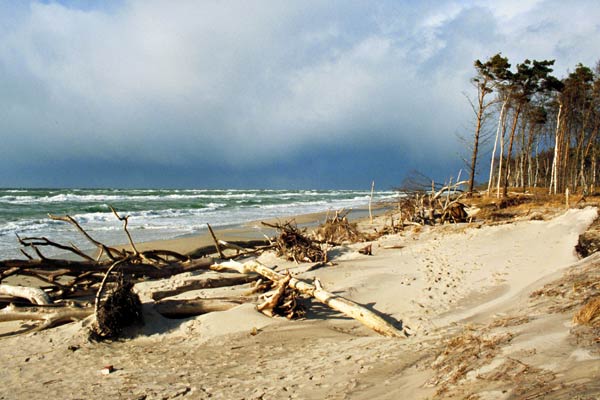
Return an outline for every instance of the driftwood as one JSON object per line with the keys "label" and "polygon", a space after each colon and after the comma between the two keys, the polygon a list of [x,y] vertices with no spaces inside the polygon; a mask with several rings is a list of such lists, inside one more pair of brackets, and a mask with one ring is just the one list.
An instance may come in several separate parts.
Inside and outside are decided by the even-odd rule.
{"label": "driftwood", "polygon": [[51,300],[47,293],[42,290],[43,289],[33,287],[17,286],[8,285],[4,284],[0,284],[0,296],[6,296],[25,299],[33,304],[42,305],[46,305],[51,304]]}
{"label": "driftwood", "polygon": [[[124,326],[141,317],[141,304],[137,295],[131,292],[133,281],[149,278],[165,278],[177,273],[200,269],[207,269],[212,260],[192,260],[190,257],[166,250],[139,251],[128,229],[129,216],[120,216],[112,206],[111,210],[119,221],[123,222],[123,228],[129,243],[130,250],[120,249],[108,246],[96,240],[72,217],[48,215],[51,219],[66,222],[74,226],[86,240],[93,244],[98,250],[98,257],[93,257],[86,254],[74,245],[64,245],[53,241],[45,237],[17,237],[27,260],[8,260],[0,262],[0,281],[9,276],[19,275],[32,276],[44,282],[48,285],[45,289],[18,287],[0,285],[0,294],[12,298],[24,298],[35,304],[52,304],[53,300],[96,293],[95,307],[92,312],[96,315],[96,323],[92,325],[99,337],[116,337]],[[45,247],[51,247],[77,255],[80,260],[59,260],[47,258],[41,250]],[[10,315],[14,318],[21,316],[25,318],[42,317],[37,313],[17,313],[13,310]],[[107,296],[103,295],[110,282],[116,282],[116,287],[109,291]],[[52,317],[40,327],[47,327],[53,325],[57,319]],[[62,320],[71,314],[61,314],[58,320]],[[119,268],[118,274],[111,275],[112,270]],[[31,256],[32,251],[37,258]],[[82,310],[76,310],[79,315]]]}
{"label": "driftwood", "polygon": [[[294,293],[289,293],[288,286],[292,276],[288,273],[280,280],[272,282],[274,286],[272,290],[262,296],[264,302],[258,305],[257,309],[267,316],[272,317],[277,314],[283,315],[290,319],[291,319],[295,316],[296,306]],[[286,297],[286,290],[288,294]]]}
{"label": "driftwood", "polygon": [[154,301],[159,300],[189,291],[210,288],[226,287],[240,285],[256,281],[260,279],[260,275],[234,274],[225,274],[225,276],[213,277],[201,279],[191,279],[184,282],[176,288],[167,290],[152,291],[151,296]]}
{"label": "driftwood", "polygon": [[62,216],[56,216],[49,214],[47,216],[53,220],[61,221],[69,223],[75,227],[88,241],[98,248],[99,252],[99,258],[102,254],[106,254],[111,260],[116,260],[117,254],[123,256],[122,252],[114,248],[107,246],[91,237],[79,224],[75,219],[68,215]]}
{"label": "driftwood", "polygon": [[240,298],[213,298],[207,299],[203,298],[189,299],[180,299],[176,300],[168,299],[155,302],[153,308],[162,315],[169,318],[184,318],[214,312],[226,311],[230,309],[253,300],[249,298],[238,297]]}
{"label": "driftwood", "polygon": [[[198,249],[191,254],[181,254],[167,250],[157,250],[139,251],[128,228],[129,216],[122,216],[114,208],[109,207],[117,220],[123,223],[123,230],[129,244],[127,248],[111,247],[95,239],[72,216],[48,216],[53,220],[69,223],[90,243],[96,248],[96,256],[87,254],[74,245],[65,245],[44,237],[17,237],[27,260],[0,260],[0,282],[10,276],[30,276],[42,281],[42,288],[0,285],[0,295],[5,303],[17,299],[24,299],[34,304],[52,304],[57,300],[78,297],[90,298],[95,295],[95,307],[83,310],[78,308],[72,312],[55,312],[48,314],[35,311],[5,309],[4,319],[38,319],[46,321],[39,328],[45,328],[81,315],[95,314],[95,321],[91,326],[96,338],[115,338],[130,322],[141,321],[141,304],[136,294],[131,291],[134,283],[142,280],[167,278],[176,274],[208,269],[214,261],[211,257],[201,258],[218,252],[221,258],[227,257],[223,250],[233,249],[238,257],[263,251],[274,246],[270,240],[238,241],[226,242],[218,239],[209,225],[209,229],[215,244],[210,250]],[[199,280],[191,280],[176,289],[154,293],[154,300],[191,290],[242,284],[257,280],[260,276],[239,275]],[[76,255],[73,260],[53,259],[44,254],[44,248],[53,248]],[[182,310],[173,313],[191,313],[190,304]]]}
{"label": "driftwood", "polygon": [[398,206],[398,210],[401,216],[400,225],[400,230],[405,225],[433,225],[437,223],[445,223],[450,222],[455,223],[468,221],[471,216],[469,213],[469,209],[461,200],[466,194],[460,191],[460,187],[469,181],[460,181],[455,183],[450,183],[436,190],[436,185],[432,181],[432,189],[428,192],[423,190],[411,191],[405,191],[403,196],[399,201]]}
{"label": "driftwood", "polygon": [[[249,253],[253,253],[257,251],[266,250],[272,248],[273,246],[270,240],[266,239],[255,239],[257,240],[239,241],[231,241],[225,242],[219,239],[219,242],[223,247],[228,248],[235,248],[237,247],[242,248]],[[186,256],[192,259],[195,259],[208,256],[215,253],[215,245],[208,245],[206,246],[200,247],[187,253],[186,252]]]}
{"label": "driftwood", "polygon": [[83,319],[93,314],[93,309],[90,307],[85,308],[61,306],[55,307],[18,307],[12,304],[0,310],[0,322],[30,320],[38,320],[42,323],[24,331],[29,331],[33,330],[37,331],[50,328],[62,324]]}
{"label": "driftwood", "polygon": [[216,249],[220,259],[225,259],[225,257],[221,249],[221,247],[214,233],[210,224],[207,224],[207,226],[215,245],[215,249]]}
{"label": "driftwood", "polygon": [[317,241],[334,245],[339,245],[345,242],[356,242],[363,241],[367,238],[358,229],[357,224],[349,222],[347,216],[350,210],[339,210],[331,217],[327,216],[326,221],[315,230],[314,235]]}
{"label": "driftwood", "polygon": [[359,253],[362,254],[371,256],[372,254],[372,245],[370,244],[358,250]]}
{"label": "driftwood", "polygon": [[[6,260],[0,262],[0,280],[13,275],[31,276],[41,280],[48,284],[47,290],[50,297],[54,299],[63,299],[96,294],[94,287],[100,283],[111,264],[104,262],[75,261],[67,260]],[[184,262],[174,262],[158,266],[147,262],[137,263],[131,259],[121,265],[120,270],[130,279],[135,280],[167,278],[175,274],[200,270],[207,270],[213,261],[212,257]],[[58,278],[64,278],[61,283]]]}
{"label": "driftwood", "polygon": [[[114,216],[121,222],[129,245],[127,249],[108,246],[95,239],[71,216],[50,216],[50,218],[72,224],[97,250],[95,256],[88,255],[73,245],[64,245],[43,237],[18,238],[27,260],[0,260],[0,281],[14,275],[31,276],[44,282],[43,288],[29,288],[0,285],[0,294],[8,299],[23,298],[35,304],[50,304],[46,308],[16,308],[12,305],[0,311],[0,321],[13,320],[38,320],[43,322],[34,329],[44,329],[60,323],[83,318],[93,314],[95,319],[91,326],[94,339],[115,338],[131,323],[142,322],[141,303],[138,296],[132,290],[134,283],[142,280],[166,278],[178,273],[202,270],[233,270],[239,273],[215,278],[191,279],[176,288],[152,293],[156,310],[163,315],[176,318],[229,309],[244,302],[258,301],[257,309],[269,316],[280,315],[290,318],[302,316],[304,311],[296,299],[301,296],[309,296],[355,319],[385,336],[403,337],[404,333],[372,311],[358,304],[325,291],[317,280],[312,284],[299,280],[290,274],[280,274],[255,261],[242,264],[232,260],[217,265],[212,258],[196,258],[217,253],[220,258],[242,257],[273,248],[281,255],[297,262],[314,262],[307,270],[327,264],[327,253],[318,241],[308,236],[293,223],[277,224],[264,224],[281,231],[276,239],[241,242],[219,240],[209,226],[214,245],[199,249],[187,255],[165,250],[139,251],[128,229],[128,216],[121,216],[111,207]],[[191,290],[244,284],[259,280],[251,294],[243,298],[222,298],[185,300],[161,299]],[[94,307],[86,308],[55,306],[53,301],[85,295],[88,300],[95,295]],[[78,260],[52,259],[44,255],[43,248],[51,247],[72,253]],[[332,222],[346,232],[354,233],[355,225],[349,224],[345,216],[337,214]],[[257,292],[268,291],[259,297]]]}
{"label": "driftwood", "polygon": [[262,222],[263,225],[276,229],[280,232],[275,241],[275,246],[278,255],[286,258],[291,261],[300,262],[327,262],[327,252],[322,249],[318,244],[307,236],[304,231],[299,229],[293,221],[289,221],[282,224],[274,224]]}
{"label": "driftwood", "polygon": [[[406,337],[405,333],[394,326],[372,311],[356,303],[342,297],[333,294],[323,289],[319,281],[316,279],[314,285],[292,277],[289,277],[288,285],[301,293],[314,298],[324,304],[360,322],[375,331],[384,336],[395,337]],[[219,271],[226,270],[233,270],[243,273],[257,273],[274,282],[279,282],[288,278],[286,276],[275,271],[255,260],[242,263],[235,261],[229,261],[211,266],[211,269]]]}

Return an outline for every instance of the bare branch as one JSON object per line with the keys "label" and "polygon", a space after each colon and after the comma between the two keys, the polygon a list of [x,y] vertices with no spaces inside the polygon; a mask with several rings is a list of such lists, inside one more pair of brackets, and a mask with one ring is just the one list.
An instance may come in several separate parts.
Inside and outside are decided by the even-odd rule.
{"label": "bare branch", "polygon": [[92,243],[99,249],[105,253],[112,261],[116,260],[116,256],[112,253],[119,253],[118,250],[109,247],[91,237],[79,224],[75,219],[68,215],[62,216],[57,216],[49,214],[48,213],[48,217],[54,220],[66,222],[72,224],[86,239]]}

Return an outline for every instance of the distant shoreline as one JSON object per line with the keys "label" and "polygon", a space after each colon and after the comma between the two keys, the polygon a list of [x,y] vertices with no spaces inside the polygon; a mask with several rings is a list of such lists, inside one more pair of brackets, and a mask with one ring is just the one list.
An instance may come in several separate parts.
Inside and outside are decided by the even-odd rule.
{"label": "distant shoreline", "polygon": [[[272,219],[261,219],[225,227],[213,228],[218,239],[227,241],[260,239],[266,236],[270,238],[276,234],[276,230],[262,225],[261,222],[276,222],[295,221],[299,227],[303,227],[310,228],[315,227],[324,222],[327,216],[332,214],[332,211],[324,211],[320,212],[296,215]],[[191,252],[197,248],[213,244],[213,241],[208,231],[196,234],[192,234],[170,239],[163,239],[136,243],[136,247],[140,250],[160,249],[176,251],[183,254]],[[350,221],[359,221],[368,218],[368,205],[362,207],[353,209],[347,214]],[[373,216],[380,216],[391,208],[384,204],[378,204],[373,206]],[[121,248],[127,248],[128,244],[121,244],[114,247]]]}

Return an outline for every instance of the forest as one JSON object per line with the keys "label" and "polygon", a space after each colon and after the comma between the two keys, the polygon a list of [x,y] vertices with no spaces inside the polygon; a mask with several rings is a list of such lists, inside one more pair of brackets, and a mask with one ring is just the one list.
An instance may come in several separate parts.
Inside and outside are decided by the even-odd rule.
{"label": "forest", "polygon": [[[600,62],[593,68],[579,64],[562,79],[552,75],[555,60],[525,60],[513,67],[508,58],[499,53],[484,61],[478,60],[474,62],[475,74],[471,81],[477,92],[476,100],[470,101],[475,117],[475,130],[469,167],[470,174],[469,193],[473,193],[476,171],[480,168],[489,172],[487,194],[499,197],[507,196],[509,186],[526,192],[534,188],[546,188],[549,195],[567,191],[593,194],[598,186],[598,158],[600,151],[598,136],[600,125]],[[483,158],[482,143],[492,150],[487,160]]]}

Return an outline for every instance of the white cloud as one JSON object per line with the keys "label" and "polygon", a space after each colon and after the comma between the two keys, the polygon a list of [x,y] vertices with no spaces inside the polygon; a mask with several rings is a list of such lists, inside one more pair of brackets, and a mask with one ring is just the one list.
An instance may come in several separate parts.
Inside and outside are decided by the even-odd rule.
{"label": "white cloud", "polygon": [[409,3],[285,2],[184,1],[130,0],[103,8],[80,10],[53,3],[31,2],[29,7],[0,8],[0,87],[0,112],[8,145],[0,149],[4,162],[24,159],[23,153],[50,160],[66,157],[70,151],[89,157],[132,157],[142,160],[186,164],[201,155],[205,160],[245,165],[281,158],[338,142],[378,143],[417,153],[427,149],[423,158],[452,157],[459,147],[454,134],[468,125],[470,114],[461,92],[470,90],[468,83],[475,58],[486,58],[501,50],[514,63],[530,58],[558,58],[557,66],[563,71],[579,62],[594,63],[597,56],[599,6],[588,2],[519,1],[502,3],[493,1]]}

